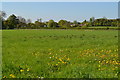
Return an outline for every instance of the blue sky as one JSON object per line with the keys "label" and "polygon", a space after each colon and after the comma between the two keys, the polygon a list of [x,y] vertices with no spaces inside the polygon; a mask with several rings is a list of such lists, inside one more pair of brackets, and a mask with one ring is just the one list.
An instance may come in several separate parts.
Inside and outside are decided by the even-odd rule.
{"label": "blue sky", "polygon": [[8,17],[9,15],[14,14],[16,14],[14,15],[25,17],[23,18],[29,19],[29,17],[33,21],[38,20],[36,19],[41,18],[44,20],[42,21],[47,21],[51,19],[55,20],[56,21],[60,21],[58,20],[64,19],[70,21],[78,20],[77,21],[89,20],[89,18],[94,16],[96,18],[101,18],[105,16],[105,17],[110,18],[117,18],[118,16],[118,3],[116,2],[3,2],[2,5],[2,10],[6,12]]}
{"label": "blue sky", "polygon": [[118,2],[120,0],[0,0],[3,2]]}

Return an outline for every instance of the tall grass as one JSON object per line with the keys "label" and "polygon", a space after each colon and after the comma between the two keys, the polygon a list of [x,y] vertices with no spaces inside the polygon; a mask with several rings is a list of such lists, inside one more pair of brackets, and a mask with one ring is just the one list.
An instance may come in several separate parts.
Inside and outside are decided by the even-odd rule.
{"label": "tall grass", "polygon": [[92,30],[3,30],[3,37],[2,35],[3,43],[2,48],[3,52],[2,57],[3,65],[2,63],[3,78],[117,78],[118,74],[118,65],[120,65],[118,59],[118,31],[114,31],[110,30],[109,31],[103,30],[96,30],[98,31]]}

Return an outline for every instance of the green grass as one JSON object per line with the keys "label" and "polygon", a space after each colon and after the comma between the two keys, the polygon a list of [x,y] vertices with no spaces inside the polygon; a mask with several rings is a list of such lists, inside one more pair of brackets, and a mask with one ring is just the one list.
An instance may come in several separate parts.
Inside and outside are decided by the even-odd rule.
{"label": "green grass", "polygon": [[90,27],[76,27],[76,29],[92,29],[97,30],[95,29],[100,30],[107,30],[105,29],[110,30],[119,30],[120,28],[120,27],[116,27],[108,26],[92,26]]}
{"label": "green grass", "polygon": [[97,29],[95,28],[107,29],[107,28],[112,29],[120,29],[119,27],[115,27],[109,26],[95,26],[93,27],[87,27],[89,28],[93,28]]}
{"label": "green grass", "polygon": [[0,80],[2,77],[2,30],[0,30]]}
{"label": "green grass", "polygon": [[2,31],[3,35],[2,37],[3,41],[2,50],[3,50],[2,55],[2,69],[3,73],[2,77],[5,78],[42,78],[40,77],[47,78],[117,78],[118,76],[118,64],[119,66],[118,57],[118,31],[112,30],[62,30],[4,30]]}

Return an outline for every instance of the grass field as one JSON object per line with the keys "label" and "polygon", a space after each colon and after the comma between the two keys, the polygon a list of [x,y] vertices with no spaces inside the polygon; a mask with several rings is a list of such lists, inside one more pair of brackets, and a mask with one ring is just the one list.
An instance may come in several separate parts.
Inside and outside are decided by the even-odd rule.
{"label": "grass field", "polygon": [[3,73],[2,77],[5,78],[117,78],[118,76],[118,65],[120,65],[119,61],[118,60],[118,31],[116,30],[3,30],[2,33],[3,33],[2,40],[3,38],[2,53],[2,69]]}

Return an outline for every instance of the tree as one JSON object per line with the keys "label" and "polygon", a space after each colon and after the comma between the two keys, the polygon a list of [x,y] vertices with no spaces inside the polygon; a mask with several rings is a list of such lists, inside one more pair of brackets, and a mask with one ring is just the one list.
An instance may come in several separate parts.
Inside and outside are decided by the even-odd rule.
{"label": "tree", "polygon": [[66,29],[72,27],[69,25],[71,24],[67,22],[67,23],[62,26],[62,28]]}
{"label": "tree", "polygon": [[107,19],[104,15],[102,19]]}
{"label": "tree", "polygon": [[6,17],[6,13],[4,11],[0,11],[0,18],[2,18]]}
{"label": "tree", "polygon": [[36,20],[39,22],[42,22],[42,18]]}
{"label": "tree", "polygon": [[28,23],[27,26],[28,29],[35,29],[35,24],[33,23]]}
{"label": "tree", "polygon": [[0,29],[6,29],[4,23],[4,18],[6,17],[6,13],[4,11],[0,11]]}
{"label": "tree", "polygon": [[77,26],[78,22],[76,20],[72,22],[74,23],[72,24],[76,24]]}
{"label": "tree", "polygon": [[86,20],[85,19],[82,23],[82,27],[86,27],[90,26],[88,21]]}
{"label": "tree", "polygon": [[93,26],[93,21],[94,23],[95,19],[94,17],[91,17],[89,21],[90,21],[89,25],[92,26]]}
{"label": "tree", "polygon": [[9,16],[7,20],[8,23],[6,24],[9,25],[9,29],[13,29],[17,27],[17,25],[19,22],[19,21],[15,15],[13,14]]}
{"label": "tree", "polygon": [[9,29],[9,24],[10,24],[8,20],[6,20],[3,22],[2,29]]}
{"label": "tree", "polygon": [[17,18],[20,22],[25,23],[26,23],[26,19],[20,16],[17,16]]}
{"label": "tree", "polygon": [[117,28],[118,27],[120,27],[120,18],[116,19]]}
{"label": "tree", "polygon": [[57,23],[55,22],[53,21],[55,20],[49,20],[49,21],[47,25],[47,26],[53,28],[57,27]]}
{"label": "tree", "polygon": [[35,21],[35,24],[36,28],[44,27],[45,24],[41,22],[37,21]]}
{"label": "tree", "polygon": [[17,25],[18,30],[19,28],[23,28],[27,27],[26,23],[26,19],[20,16],[17,16],[17,18],[19,21],[19,22]]}
{"label": "tree", "polygon": [[78,27],[79,25],[79,21],[78,23],[75,19],[75,22],[74,20],[72,24],[71,22],[71,27]]}
{"label": "tree", "polygon": [[32,22],[31,19],[27,19],[26,24],[27,22],[27,24]]}
{"label": "tree", "polygon": [[68,22],[65,20],[60,20],[58,23],[59,26],[62,27]]}
{"label": "tree", "polygon": [[87,22],[87,20],[85,20],[81,23],[84,24],[88,23]]}
{"label": "tree", "polygon": [[95,20],[94,16],[93,18],[92,16],[90,19],[90,22],[94,22]]}

